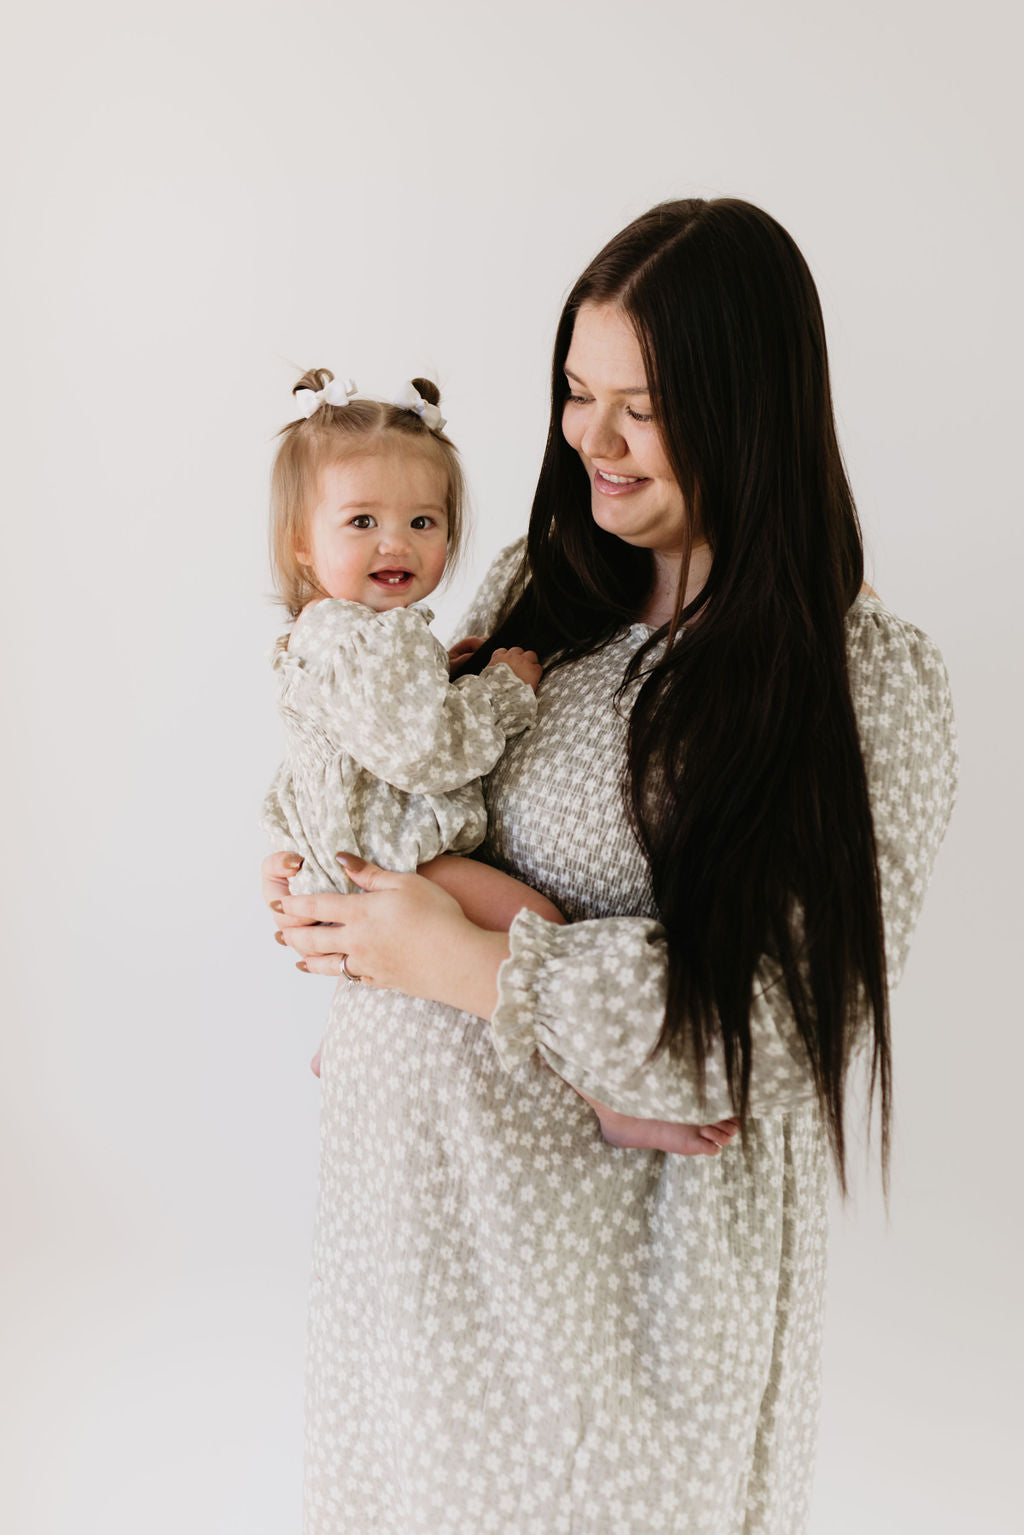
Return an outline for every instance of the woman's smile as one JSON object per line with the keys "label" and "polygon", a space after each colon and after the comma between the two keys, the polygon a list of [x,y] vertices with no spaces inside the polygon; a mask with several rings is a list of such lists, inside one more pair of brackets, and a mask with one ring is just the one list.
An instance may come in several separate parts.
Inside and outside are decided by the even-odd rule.
{"label": "woman's smile", "polygon": [[594,486],[599,493],[611,496],[623,495],[637,490],[650,482],[649,477],[629,476],[612,474],[595,467],[594,478]]}

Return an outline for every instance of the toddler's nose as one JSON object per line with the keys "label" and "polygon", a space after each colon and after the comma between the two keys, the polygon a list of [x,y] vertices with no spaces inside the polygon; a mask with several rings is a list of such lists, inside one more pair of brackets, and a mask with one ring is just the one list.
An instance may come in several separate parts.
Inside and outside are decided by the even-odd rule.
{"label": "toddler's nose", "polygon": [[395,555],[408,552],[409,546],[409,540],[406,534],[400,530],[389,530],[383,529],[380,534],[378,542],[378,548],[381,554]]}

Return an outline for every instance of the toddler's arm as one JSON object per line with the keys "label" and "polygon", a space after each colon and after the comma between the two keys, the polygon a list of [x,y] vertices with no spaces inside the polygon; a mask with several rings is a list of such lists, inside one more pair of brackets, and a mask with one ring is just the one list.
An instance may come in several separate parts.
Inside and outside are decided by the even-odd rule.
{"label": "toddler's arm", "polygon": [[555,924],[564,924],[565,919],[550,900],[515,878],[485,863],[453,854],[443,854],[418,868],[417,872],[443,888],[457,900],[465,915],[477,926],[489,931],[507,932],[518,912],[526,908]]}
{"label": "toddler's arm", "polygon": [[371,774],[404,792],[446,794],[491,771],[510,738],[528,727],[535,718],[534,680],[525,681],[524,671],[540,679],[535,655],[509,651],[483,673],[450,680],[448,655],[432,635],[421,612],[398,608],[381,614],[353,614],[354,605],[322,601],[301,629],[305,612],[293,632],[307,652],[290,660],[306,669],[295,685],[302,688],[302,703],[327,735]]}

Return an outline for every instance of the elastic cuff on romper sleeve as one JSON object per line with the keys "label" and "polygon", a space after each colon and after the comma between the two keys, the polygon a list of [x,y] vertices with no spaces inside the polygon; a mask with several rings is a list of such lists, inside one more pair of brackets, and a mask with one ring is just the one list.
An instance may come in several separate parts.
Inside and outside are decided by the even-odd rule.
{"label": "elastic cuff on romper sleeve", "polygon": [[532,1055],[536,1046],[537,991],[538,973],[546,957],[550,935],[559,931],[558,925],[547,921],[536,913],[524,909],[518,913],[509,930],[510,954],[498,971],[498,1003],[492,1018],[492,1035],[496,1051],[505,1069],[510,1071]]}
{"label": "elastic cuff on romper sleeve", "polygon": [[484,669],[479,675],[479,679],[487,689],[499,726],[509,738],[535,724],[537,704],[534,690],[517,676],[507,664],[502,662]]}

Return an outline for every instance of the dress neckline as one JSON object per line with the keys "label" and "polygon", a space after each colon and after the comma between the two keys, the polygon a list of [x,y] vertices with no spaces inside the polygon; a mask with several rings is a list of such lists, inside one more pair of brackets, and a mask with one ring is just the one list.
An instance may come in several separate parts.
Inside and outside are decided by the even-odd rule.
{"label": "dress neckline", "polygon": [[[862,604],[873,603],[883,607],[882,599],[876,594],[860,590],[847,611],[847,617]],[[635,633],[648,635],[653,633],[663,625],[653,625],[639,621],[635,621],[627,627],[627,632],[631,635]],[[686,632],[688,625],[683,625],[680,632]]]}

